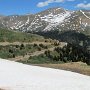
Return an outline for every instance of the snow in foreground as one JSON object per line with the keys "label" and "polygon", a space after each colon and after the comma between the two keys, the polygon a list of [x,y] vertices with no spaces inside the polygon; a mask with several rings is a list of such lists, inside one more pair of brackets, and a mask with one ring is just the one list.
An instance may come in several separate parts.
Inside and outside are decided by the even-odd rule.
{"label": "snow in foreground", "polygon": [[0,59],[0,88],[4,88],[6,90],[89,90],[90,88],[90,77],[88,76],[82,75],[80,74],[67,71],[55,69],[39,67],[37,66],[26,65],[19,63],[6,60],[2,59]]}

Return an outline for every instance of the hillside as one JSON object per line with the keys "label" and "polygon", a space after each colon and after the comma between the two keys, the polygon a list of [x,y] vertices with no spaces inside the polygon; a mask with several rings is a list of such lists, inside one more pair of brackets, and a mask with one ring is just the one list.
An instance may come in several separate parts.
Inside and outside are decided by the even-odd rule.
{"label": "hillside", "polygon": [[[62,35],[57,34],[59,33],[58,31],[54,33],[50,32],[46,33],[47,34],[43,33],[43,34],[48,36],[48,37],[46,40],[44,37],[34,34],[21,32],[17,31],[14,31],[2,29],[0,31],[0,57],[6,59],[8,59],[21,62],[24,63],[30,64],[31,63],[35,64],[50,63],[59,63],[74,62],[81,61],[87,63],[89,65],[90,65],[89,56],[89,50],[87,46],[89,45],[89,38],[85,36],[82,33],[81,35],[77,33],[72,32],[72,34],[70,34],[71,32],[66,33],[65,36],[62,32]],[[70,41],[73,41],[74,45],[71,43],[72,44],[67,44],[66,41],[67,43],[69,38]],[[59,42],[59,40],[61,36],[63,42]],[[73,37],[74,41],[70,38],[68,37]],[[78,43],[81,45],[76,44],[74,43]],[[77,40],[74,38],[77,37]],[[58,39],[56,40],[53,40],[55,39]],[[72,50],[70,49],[71,47],[72,49]],[[58,51],[59,49],[61,51]],[[54,51],[53,52],[53,53],[50,52]],[[54,38],[52,39],[49,38]],[[64,40],[66,40],[67,38],[67,41]],[[86,41],[87,39],[87,43]],[[56,50],[57,48],[58,50]]]}
{"label": "hillside", "polygon": [[[47,39],[46,39],[42,36],[41,36],[34,34],[21,32],[17,31],[13,31],[5,29],[0,29],[0,58],[1,58],[7,59],[8,58],[15,61],[22,60],[26,61],[24,60],[26,60],[31,56],[39,55],[43,53],[47,50],[50,49],[54,49],[55,47],[55,45],[54,44],[58,42],[59,44],[59,41],[50,39],[51,38]],[[64,42],[63,42],[61,46],[64,46],[65,45]]]}
{"label": "hillside", "polygon": [[29,42],[42,41],[44,40],[44,37],[34,34],[29,34],[31,33],[27,34],[29,33],[25,33],[17,31],[13,31],[5,29],[0,29],[0,42]]}
{"label": "hillside", "polygon": [[35,34],[25,33],[17,31],[13,31],[5,29],[0,29],[0,57],[3,58],[14,58],[18,56],[20,56],[25,57],[23,56],[29,54],[27,53],[32,53],[36,51],[38,51],[52,47],[54,45],[50,45],[55,42],[54,40],[50,39],[46,39],[42,36],[37,35]]}

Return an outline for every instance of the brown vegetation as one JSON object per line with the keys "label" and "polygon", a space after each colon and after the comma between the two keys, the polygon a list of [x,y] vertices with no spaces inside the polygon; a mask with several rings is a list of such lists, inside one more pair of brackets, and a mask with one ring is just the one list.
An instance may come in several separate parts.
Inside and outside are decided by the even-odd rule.
{"label": "brown vegetation", "polygon": [[89,66],[86,64],[82,62],[71,62],[71,63],[57,64],[33,64],[39,66],[52,68],[65,70],[75,72],[86,75],[89,75],[90,77],[90,66]]}

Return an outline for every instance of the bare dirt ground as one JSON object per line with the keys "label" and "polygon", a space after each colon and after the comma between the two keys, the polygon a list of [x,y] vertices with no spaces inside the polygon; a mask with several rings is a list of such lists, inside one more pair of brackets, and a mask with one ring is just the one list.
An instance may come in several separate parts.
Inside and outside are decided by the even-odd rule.
{"label": "bare dirt ground", "polygon": [[34,64],[34,65],[43,67],[47,67],[52,68],[65,70],[75,72],[86,75],[89,75],[90,77],[90,66],[87,65],[87,64],[80,62],[72,62],[72,63],[58,64]]}

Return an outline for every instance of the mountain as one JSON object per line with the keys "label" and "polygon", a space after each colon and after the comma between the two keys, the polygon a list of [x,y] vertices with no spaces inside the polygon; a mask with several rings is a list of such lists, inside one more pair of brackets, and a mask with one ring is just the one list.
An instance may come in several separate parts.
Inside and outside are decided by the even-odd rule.
{"label": "mountain", "polygon": [[16,30],[18,29],[24,32],[25,31],[32,31],[36,32],[41,31],[47,31],[59,29],[59,31],[68,30],[76,30],[80,31],[80,30],[84,31],[87,27],[90,28],[90,11],[88,10],[87,10],[71,11],[63,9],[64,8],[55,7],[57,8],[51,8],[49,9],[36,14],[19,15],[15,15],[0,17],[0,27],[4,28],[13,29],[11,30],[16,29]]}

